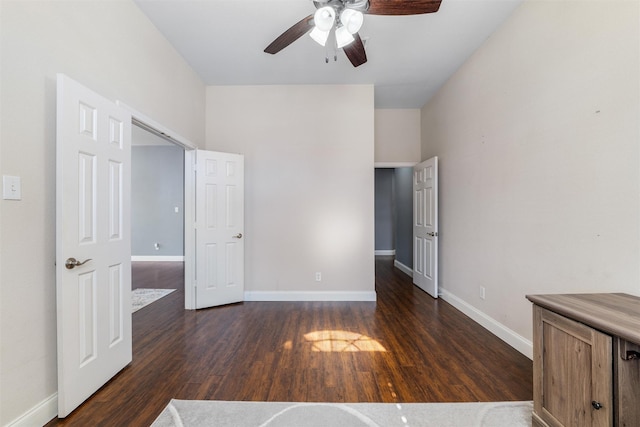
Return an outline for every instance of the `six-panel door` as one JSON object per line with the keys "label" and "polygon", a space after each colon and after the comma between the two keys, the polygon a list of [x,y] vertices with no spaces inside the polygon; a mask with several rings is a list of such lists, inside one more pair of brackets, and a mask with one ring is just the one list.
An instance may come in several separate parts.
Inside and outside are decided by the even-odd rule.
{"label": "six-panel door", "polygon": [[58,338],[58,400],[60,417],[66,416],[132,360],[131,310],[130,187],[130,136],[131,116],[120,107],[65,76],[58,75],[57,90],[56,239],[57,330]]}
{"label": "six-panel door", "polygon": [[414,179],[413,184],[414,200],[414,222],[413,226],[414,232],[414,245],[413,282],[428,293],[434,298],[438,298],[438,280],[437,276],[438,268],[438,247],[437,243],[438,237],[438,210],[437,205],[438,201],[437,174],[437,156],[419,164],[414,167]]}

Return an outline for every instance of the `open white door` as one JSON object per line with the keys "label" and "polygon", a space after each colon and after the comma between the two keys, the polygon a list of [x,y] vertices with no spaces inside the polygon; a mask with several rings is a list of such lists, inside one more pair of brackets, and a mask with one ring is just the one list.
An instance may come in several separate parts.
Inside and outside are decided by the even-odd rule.
{"label": "open white door", "polygon": [[195,235],[196,285],[195,308],[203,308],[244,301],[244,155],[197,150],[196,155],[196,199],[195,218],[196,228]]}
{"label": "open white door", "polygon": [[58,417],[65,417],[132,360],[131,304],[130,183],[130,162],[131,116],[120,107],[63,75],[57,77],[56,253],[58,372]]}
{"label": "open white door", "polygon": [[414,249],[413,272],[413,283],[435,298],[438,298],[438,164],[436,156],[415,166],[414,171],[413,191],[414,213]]}

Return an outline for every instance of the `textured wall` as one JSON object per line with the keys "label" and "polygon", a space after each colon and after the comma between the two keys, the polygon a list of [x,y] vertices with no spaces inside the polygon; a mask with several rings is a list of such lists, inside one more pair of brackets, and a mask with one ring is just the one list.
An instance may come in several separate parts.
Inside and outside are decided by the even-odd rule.
{"label": "textured wall", "polygon": [[[345,291],[374,292],[374,125],[373,86],[220,86],[207,88],[207,149],[245,154],[245,274],[245,290],[250,291]],[[322,282],[315,282],[315,272],[322,272]]]}
{"label": "textured wall", "polygon": [[375,162],[380,163],[416,163],[420,162],[421,147],[420,132],[420,109],[375,109]]}
{"label": "textured wall", "polygon": [[17,202],[2,201],[0,215],[0,334],[2,342],[0,353],[0,425],[5,425],[43,402],[45,416],[54,417],[55,397],[57,390],[55,248],[55,165],[56,73],[64,73],[109,99],[120,100],[197,143],[203,143],[205,95],[203,83],[132,1],[4,1],[0,1],[0,39],[1,99],[0,160],[3,174],[22,176],[22,200]]}
{"label": "textured wall", "polygon": [[[621,291],[640,295],[639,197],[640,37],[639,5],[638,1],[525,1],[508,20],[469,60],[422,110],[422,159],[439,155],[440,185],[440,286],[480,312],[526,338],[532,338],[531,307],[524,295],[533,293],[604,292]],[[479,286],[486,287],[486,299],[480,299]]]}

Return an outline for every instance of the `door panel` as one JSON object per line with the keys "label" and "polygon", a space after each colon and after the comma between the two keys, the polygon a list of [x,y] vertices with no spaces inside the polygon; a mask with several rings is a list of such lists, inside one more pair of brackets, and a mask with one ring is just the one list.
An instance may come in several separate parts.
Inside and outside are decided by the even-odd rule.
{"label": "door panel", "polygon": [[117,240],[122,238],[122,199],[123,184],[122,180],[123,174],[123,166],[121,162],[109,161],[109,240]]}
{"label": "door panel", "polygon": [[438,200],[437,185],[437,156],[414,166],[414,181],[413,185],[414,199],[414,267],[413,282],[428,293],[434,298],[438,297],[437,261],[438,257],[438,213],[437,204]]}
{"label": "door panel", "polygon": [[[56,210],[56,266],[58,349],[58,416],[65,417],[132,360],[131,315],[131,264],[129,204],[130,192],[130,136],[131,116],[113,103],[63,75],[59,75],[57,83]],[[72,258],[87,262],[67,268],[64,263]]]}
{"label": "door panel", "polygon": [[95,271],[78,275],[78,281],[79,297],[78,302],[79,320],[79,346],[80,352],[79,357],[80,367],[84,367],[88,363],[92,361],[96,358],[97,350],[97,333],[96,329],[97,323],[97,313],[96,284]]}
{"label": "door panel", "polygon": [[197,309],[243,301],[244,297],[244,238],[243,234],[244,216],[244,157],[240,155],[199,150],[196,154],[196,255],[196,290],[195,305]]}
{"label": "door panel", "polygon": [[[534,408],[536,415],[550,426],[613,426],[613,388],[612,337],[587,326],[538,306],[534,305],[534,372]],[[593,410],[592,401],[598,401],[602,406],[599,410]]]}
{"label": "door panel", "polygon": [[126,304],[123,304],[123,296],[124,292],[123,285],[124,281],[122,275],[122,269],[120,265],[109,266],[109,316],[109,333],[109,347],[113,347],[122,341],[124,337],[124,330],[123,332],[124,322],[121,320],[127,315],[122,311]]}

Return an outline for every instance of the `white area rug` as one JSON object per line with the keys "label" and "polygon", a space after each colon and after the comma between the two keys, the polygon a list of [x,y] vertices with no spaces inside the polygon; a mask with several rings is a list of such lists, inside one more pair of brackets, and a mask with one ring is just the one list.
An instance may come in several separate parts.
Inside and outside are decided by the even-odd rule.
{"label": "white area rug", "polygon": [[177,289],[155,289],[140,288],[132,290],[132,313],[133,313],[176,290]]}
{"label": "white area rug", "polygon": [[404,404],[382,403],[361,403],[347,404],[325,403],[241,402],[179,400],[173,399],[154,422],[152,427],[198,427],[202,426],[231,427],[399,427],[531,427],[532,402],[449,403],[408,403]]}

